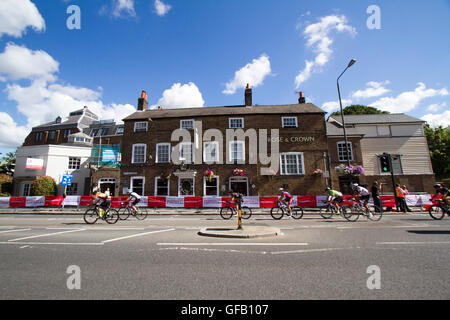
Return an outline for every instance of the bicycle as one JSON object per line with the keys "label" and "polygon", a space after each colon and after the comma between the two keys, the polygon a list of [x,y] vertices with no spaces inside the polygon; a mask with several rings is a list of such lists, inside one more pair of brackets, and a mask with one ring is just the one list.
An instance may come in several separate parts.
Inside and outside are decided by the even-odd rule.
{"label": "bicycle", "polygon": [[119,219],[119,215],[116,209],[108,208],[106,210],[102,209],[101,208],[102,212],[99,211],[99,206],[95,204],[94,208],[90,208],[86,210],[83,217],[85,222],[88,224],[93,224],[97,222],[97,220],[101,219],[105,221],[109,224],[116,224]]}
{"label": "bicycle", "polygon": [[[237,208],[236,207],[236,203],[232,201],[227,201],[225,202],[226,206],[220,209],[220,215],[223,219],[228,220],[232,218],[233,216],[238,214]],[[245,206],[241,206],[241,217],[244,219],[249,219],[252,215],[252,211],[249,207]]]}
{"label": "bicycle", "polygon": [[320,214],[324,219],[328,219],[332,218],[332,216],[336,215],[340,215],[344,216],[343,214],[346,209],[346,207],[344,206],[340,206],[339,211],[336,206],[336,205],[331,202],[328,202],[327,206],[321,208],[320,210]]}
{"label": "bicycle", "polygon": [[[442,220],[446,213],[450,218],[450,209],[443,201],[443,199],[438,199],[428,210],[429,213],[432,218],[436,220]],[[432,199],[429,200],[432,201]]]}
{"label": "bicycle", "polygon": [[143,220],[147,217],[148,213],[146,209],[137,207],[135,212],[129,203],[124,206],[125,204],[123,201],[118,211],[120,220],[127,220],[131,214],[134,217],[139,220]]}
{"label": "bicycle", "polygon": [[302,218],[304,213],[303,209],[300,207],[294,207],[293,206],[292,211],[289,215],[289,210],[287,205],[281,201],[279,199],[277,202],[277,206],[272,208],[270,211],[270,213],[273,219],[278,220],[282,219],[282,218],[285,214],[297,220]]}
{"label": "bicycle", "polygon": [[365,216],[369,219],[373,221],[379,221],[382,217],[383,211],[382,206],[380,207],[378,206],[375,208],[379,210],[377,210],[371,211],[369,208],[369,212],[362,204],[361,201],[354,198],[353,199],[353,205],[349,207],[345,206],[344,205],[343,214],[344,218],[351,222],[356,222],[359,218],[360,214]]}

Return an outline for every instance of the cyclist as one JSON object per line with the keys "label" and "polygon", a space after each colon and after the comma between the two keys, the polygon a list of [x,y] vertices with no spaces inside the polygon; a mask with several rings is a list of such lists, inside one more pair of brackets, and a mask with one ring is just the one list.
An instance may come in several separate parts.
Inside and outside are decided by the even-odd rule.
{"label": "cyclist", "polygon": [[368,190],[366,188],[362,187],[355,183],[354,185],[353,183],[353,194],[357,202],[362,201],[363,201],[363,205],[370,218],[372,217],[372,214],[368,205],[369,200],[370,198],[370,194]]}
{"label": "cyclist", "polygon": [[142,197],[135,192],[132,192],[132,191],[128,189],[127,191],[128,199],[124,201],[126,202],[124,203],[130,203],[131,201],[131,208],[135,211],[133,212],[137,212],[136,205],[140,202],[141,198]]}
{"label": "cyclist", "polygon": [[436,191],[436,194],[432,197],[431,201],[435,201],[433,200],[439,195],[441,195],[441,198],[444,204],[449,208],[450,204],[450,200],[449,197],[450,197],[449,193],[449,189],[443,186],[445,185],[442,184],[436,184],[433,186]]}
{"label": "cyclist", "polygon": [[105,211],[110,207],[111,203],[111,197],[107,195],[107,194],[100,191],[99,192],[97,188],[94,188],[95,198],[93,203],[101,209],[99,212],[101,218],[103,215],[103,211]]}
{"label": "cyclist", "polygon": [[332,205],[333,203],[337,209],[337,214],[340,214],[340,205],[343,201],[343,195],[342,193],[331,189],[332,188],[327,187],[325,190],[329,196],[327,200],[327,201],[331,201]]}
{"label": "cyclist", "polygon": [[292,210],[291,206],[294,200],[294,197],[289,193],[283,190],[285,189],[281,188],[279,190],[281,193],[280,197],[280,201],[281,201],[287,206],[289,211],[289,215],[291,215],[292,211]]}

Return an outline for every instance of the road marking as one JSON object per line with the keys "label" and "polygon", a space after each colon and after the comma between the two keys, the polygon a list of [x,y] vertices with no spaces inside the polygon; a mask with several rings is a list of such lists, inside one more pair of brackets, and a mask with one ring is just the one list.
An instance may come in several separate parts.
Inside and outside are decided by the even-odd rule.
{"label": "road marking", "polygon": [[450,244],[450,242],[378,242],[375,244],[380,245],[407,245],[424,244]]}
{"label": "road marking", "polygon": [[28,245],[23,245],[25,246],[21,246],[20,249],[26,248],[30,246]]}
{"label": "road marking", "polygon": [[101,246],[105,244],[101,243],[75,243],[55,242],[0,242],[0,244],[19,245],[72,245],[91,246]]}
{"label": "road marking", "polygon": [[344,250],[355,249],[353,248],[323,248],[321,249],[308,249],[302,250],[284,251],[272,252],[270,253],[275,255],[279,254],[300,253],[322,252],[335,251],[340,250]]}
{"label": "road marking", "polygon": [[108,243],[116,241],[118,241],[135,237],[143,236],[145,235],[159,233],[171,231],[173,231],[176,229],[165,229],[167,230],[150,231],[152,232],[141,233],[128,236],[102,241],[102,243]]}
{"label": "road marking", "polygon": [[24,231],[28,231],[32,229],[16,229],[14,230],[0,231],[0,234],[7,233],[15,232]]}
{"label": "road marking", "polygon": [[20,238],[9,240],[7,241],[9,242],[13,242],[18,241],[35,238],[50,236],[55,235],[67,233],[77,232],[81,231],[85,231],[87,229],[78,229],[74,230],[71,230],[59,232],[47,234],[31,236],[27,237]]}
{"label": "road marking", "polygon": [[220,243],[216,242],[218,243],[157,243],[157,245],[162,246],[306,246],[309,244],[307,243],[246,243],[248,242],[241,243],[243,242],[237,243],[239,242],[233,243]]}

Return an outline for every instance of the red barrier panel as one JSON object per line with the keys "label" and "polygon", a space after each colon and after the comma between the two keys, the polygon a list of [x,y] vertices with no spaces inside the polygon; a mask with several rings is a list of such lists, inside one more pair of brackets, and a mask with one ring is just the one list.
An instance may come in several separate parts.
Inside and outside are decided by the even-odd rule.
{"label": "red barrier panel", "polygon": [[10,207],[15,208],[26,207],[26,197],[10,197],[9,206]]}
{"label": "red barrier panel", "polygon": [[297,205],[300,207],[316,207],[317,205],[317,201],[316,196],[298,196],[297,199]]}
{"label": "red barrier panel", "polygon": [[61,206],[63,202],[64,199],[63,196],[46,196],[45,199],[45,207],[52,206]]}
{"label": "red barrier panel", "polygon": [[82,196],[81,195],[80,200],[79,206],[89,206],[93,204],[93,197],[89,196]]}
{"label": "red barrier panel", "polygon": [[260,207],[263,208],[271,208],[276,207],[277,203],[278,197],[260,197]]}
{"label": "red barrier panel", "polygon": [[165,197],[149,196],[148,197],[148,207],[166,207],[166,199]]}
{"label": "red barrier panel", "polygon": [[203,197],[185,197],[184,200],[184,207],[187,208],[202,208],[203,206]]}
{"label": "red barrier panel", "polygon": [[385,207],[390,207],[395,208],[396,206],[395,197],[393,196],[380,196],[380,198],[382,202],[382,206]]}
{"label": "red barrier panel", "polygon": [[112,197],[111,200],[111,207],[117,208],[121,207],[121,203],[125,201],[125,200],[129,198],[125,196],[121,197]]}
{"label": "red barrier panel", "polygon": [[[226,207],[230,206],[230,205],[225,202],[230,201],[231,201],[232,198],[230,197],[222,197],[222,203],[221,207],[224,208],[222,207]],[[233,205],[231,205],[231,207],[235,207],[234,203]]]}

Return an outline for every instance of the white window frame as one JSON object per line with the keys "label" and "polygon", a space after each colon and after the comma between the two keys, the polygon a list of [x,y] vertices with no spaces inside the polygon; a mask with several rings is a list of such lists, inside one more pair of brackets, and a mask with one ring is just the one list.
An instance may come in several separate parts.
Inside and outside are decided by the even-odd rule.
{"label": "white window frame", "polygon": [[[124,127],[122,126],[118,127],[117,128],[115,134],[118,135],[123,135],[124,133]],[[121,130],[121,132],[118,131]]]}
{"label": "white window frame", "polygon": [[[235,117],[233,118],[229,118],[229,128],[232,129],[243,129],[245,125],[244,124],[244,118],[240,117]],[[238,127],[233,127],[232,124],[232,120],[241,120],[242,122],[242,126]]]}
{"label": "white window frame", "polygon": [[[69,160],[68,169],[71,170],[77,170],[81,169],[81,157],[69,157],[68,162]],[[75,163],[75,166],[72,165]],[[72,160],[74,161],[71,161]]]}
{"label": "white window frame", "polygon": [[[229,143],[229,158],[230,162],[235,163],[239,163],[240,161],[245,162],[245,141],[232,141],[230,142]],[[235,144],[241,144],[242,146],[242,152],[243,158],[241,159],[233,159],[233,150],[232,145],[234,145]]]}
{"label": "white window frame", "polygon": [[131,189],[134,193],[133,186],[134,179],[135,180],[141,179],[143,181],[142,188],[142,194],[140,194],[140,196],[144,196],[145,192],[145,177],[143,176],[135,176],[130,178],[130,191]]}
{"label": "white window frame", "polygon": [[[134,132],[147,132],[148,130],[148,122],[146,121],[138,121],[140,122],[135,122],[134,125]],[[136,127],[139,125],[143,125],[141,124],[145,124],[145,130],[138,128]]]}
{"label": "white window frame", "polygon": [[248,196],[249,192],[249,181],[248,177],[230,177],[229,180],[229,186],[228,190],[232,190],[231,187],[232,182],[245,182],[247,185],[247,194],[244,194],[244,196]]}
{"label": "white window frame", "polygon": [[[25,182],[24,184],[23,182],[22,189],[22,196],[30,196],[32,183],[30,182]],[[25,195],[25,190],[28,185],[27,195],[26,193]]]}
{"label": "white window frame", "polygon": [[[180,129],[191,130],[195,129],[194,128],[194,119],[183,119],[181,120],[180,121]],[[184,128],[183,125],[184,122],[190,122],[192,123],[192,127],[190,128]]]}
{"label": "white window frame", "polygon": [[[283,153],[280,153],[280,175],[303,175],[305,174],[304,161],[304,153],[302,152],[287,152]],[[290,173],[284,172],[283,167],[283,156],[287,156],[288,155],[296,155],[297,157],[297,173]],[[301,156],[301,162],[299,163],[298,155],[299,156]]]}
{"label": "white window frame", "polygon": [[[185,161],[185,163],[189,164],[193,164],[194,162],[194,143],[186,142],[182,143],[180,143],[179,150],[179,160],[181,161]],[[183,151],[183,147],[189,145],[191,148],[191,157],[190,161],[186,161],[188,160],[184,158]]]}
{"label": "white window frame", "polygon": [[[213,163],[217,163],[219,160],[219,142],[217,141],[206,141],[208,142],[204,142],[203,153],[203,158],[205,163],[209,164]],[[215,159],[209,159],[208,157],[206,145],[208,144],[208,145],[210,144],[215,146],[216,154]],[[210,153],[209,155],[211,155]]]}
{"label": "white window frame", "polygon": [[[282,117],[282,128],[298,128],[298,117]],[[289,120],[287,119],[295,119],[295,126],[286,126],[285,124],[285,120]]]}
{"label": "white window frame", "polygon": [[158,180],[162,180],[161,179],[158,175],[154,180],[154,195],[157,196],[169,196],[170,194],[170,179],[167,179],[167,195],[158,195],[157,190],[158,192],[158,183],[157,185]]}
{"label": "white window frame", "polygon": [[209,181],[209,177],[204,176],[203,179],[203,193],[204,197],[216,197],[220,195],[220,189],[219,176],[214,176],[211,178],[215,178],[216,180],[217,190],[217,194],[215,195],[206,195],[206,182]]}
{"label": "white window frame", "polygon": [[[345,141],[340,141],[336,143],[337,150],[337,154],[339,163],[340,162],[347,162],[346,155]],[[354,161],[353,150],[352,142],[350,141],[348,141],[349,150],[349,154],[350,158],[349,161]],[[340,145],[342,145],[344,154],[346,156],[343,158],[341,158],[340,153]]]}
{"label": "white window frame", "polygon": [[[171,161],[171,144],[169,143],[159,143],[157,144],[156,145],[156,157],[155,162],[158,163],[170,163]],[[159,148],[164,146],[167,146],[168,148],[168,161],[166,162],[161,162],[159,158]]]}
{"label": "white window frame", "polygon": [[[144,164],[146,163],[147,145],[145,144],[140,143],[138,144],[133,144],[132,147],[132,164]],[[143,162],[136,162],[135,159],[135,148],[138,147],[144,147],[144,158]]]}
{"label": "white window frame", "polygon": [[[178,197],[182,197],[195,196],[195,177],[178,177]],[[192,195],[181,195],[181,180],[187,180],[189,179],[193,181],[192,188]]]}

